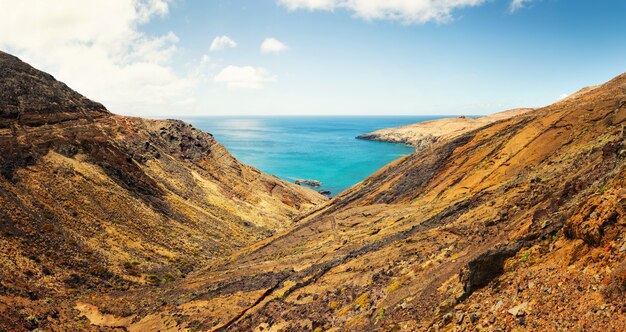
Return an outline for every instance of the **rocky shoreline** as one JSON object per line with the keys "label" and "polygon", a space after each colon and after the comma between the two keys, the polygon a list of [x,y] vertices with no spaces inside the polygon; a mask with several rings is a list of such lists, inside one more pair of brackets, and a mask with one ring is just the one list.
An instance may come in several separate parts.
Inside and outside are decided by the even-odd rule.
{"label": "rocky shoreline", "polygon": [[321,186],[321,182],[317,180],[300,179],[296,179],[294,182],[295,184],[300,185],[305,185],[313,187],[318,188]]}
{"label": "rocky shoreline", "polygon": [[[314,188],[320,188],[322,184],[321,181],[317,180],[303,179],[297,179],[293,182],[297,185],[303,186],[302,185],[308,186]],[[318,193],[324,196],[330,197],[329,196],[331,195],[331,191],[323,189],[319,190],[317,190]]]}

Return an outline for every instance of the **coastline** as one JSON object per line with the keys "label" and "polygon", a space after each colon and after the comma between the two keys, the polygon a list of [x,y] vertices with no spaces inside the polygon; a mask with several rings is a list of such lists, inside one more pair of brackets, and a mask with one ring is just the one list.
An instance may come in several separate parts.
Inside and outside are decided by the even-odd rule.
{"label": "coastline", "polygon": [[400,157],[413,153],[414,149],[405,145],[358,141],[353,138],[363,133],[383,128],[389,128],[439,118],[435,116],[338,116],[334,117],[324,116],[313,117],[248,116],[244,117],[192,117],[183,119],[198,128],[210,133],[232,153],[238,160],[292,183],[299,179],[309,179],[321,181],[320,187],[314,189],[330,191],[332,197],[360,182],[384,166]]}
{"label": "coastline", "polygon": [[473,130],[480,128],[498,121],[507,119],[533,111],[533,108],[517,108],[480,117],[474,118],[463,116],[452,118],[446,118],[438,119],[416,123],[398,127],[381,129],[376,131],[357,136],[356,139],[391,143],[403,144],[414,147],[417,150],[424,149],[441,140],[456,137]]}

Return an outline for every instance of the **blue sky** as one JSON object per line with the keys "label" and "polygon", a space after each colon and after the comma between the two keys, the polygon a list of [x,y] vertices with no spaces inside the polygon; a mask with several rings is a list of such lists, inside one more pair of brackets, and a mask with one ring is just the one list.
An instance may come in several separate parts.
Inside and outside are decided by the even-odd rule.
{"label": "blue sky", "polygon": [[[63,34],[48,36],[51,26],[42,23],[30,28],[43,30],[22,40],[0,37],[0,47],[53,74],[81,92],[105,103],[113,112],[146,116],[205,115],[319,114],[338,115],[416,114],[477,115],[518,107],[547,105],[587,85],[598,84],[626,71],[626,44],[622,42],[626,29],[622,16],[626,9],[625,1],[551,0],[514,1],[517,7],[509,0],[393,0],[389,1],[367,0],[176,0],[117,0],[102,3],[105,18],[108,3],[119,3],[111,12],[133,11],[125,19],[104,24],[126,25],[127,31],[105,38],[109,30],[83,29],[79,18],[70,27],[87,33],[69,37]],[[24,11],[24,18],[13,23],[0,23],[0,29],[27,29],[20,24],[48,21]],[[58,48],[65,47],[52,55],[42,55],[43,45],[37,38],[60,39]],[[62,4],[50,21],[84,15],[78,7],[64,13]],[[0,8],[6,6],[19,15],[22,1],[0,1]],[[271,52],[262,52],[261,43],[268,38],[276,39]],[[216,37],[222,37],[222,47],[210,48]],[[85,8],[85,19],[98,19],[97,14],[91,17]]]}

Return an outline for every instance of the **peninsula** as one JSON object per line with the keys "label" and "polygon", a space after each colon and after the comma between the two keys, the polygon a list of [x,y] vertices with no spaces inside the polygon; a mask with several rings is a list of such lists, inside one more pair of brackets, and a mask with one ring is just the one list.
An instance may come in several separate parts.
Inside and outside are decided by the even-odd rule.
{"label": "peninsula", "polygon": [[404,144],[413,146],[418,150],[427,148],[439,141],[454,138],[471,131],[498,121],[503,120],[532,111],[534,109],[526,108],[521,108],[501,112],[481,117],[471,117],[463,116],[452,118],[444,118],[412,124],[394,128],[387,128],[364,134],[356,137],[358,139]]}

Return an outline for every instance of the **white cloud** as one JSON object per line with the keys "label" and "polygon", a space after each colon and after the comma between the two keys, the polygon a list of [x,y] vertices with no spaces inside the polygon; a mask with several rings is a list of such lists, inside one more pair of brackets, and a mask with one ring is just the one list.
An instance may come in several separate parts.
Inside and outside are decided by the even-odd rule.
{"label": "white cloud", "polygon": [[275,76],[271,76],[264,68],[257,68],[250,66],[239,67],[230,65],[220,71],[214,78],[214,82],[225,83],[230,88],[243,88],[254,89],[262,87],[263,84],[267,82],[275,81]]}
{"label": "white cloud", "polygon": [[291,10],[301,9],[316,10],[333,10],[339,6],[340,2],[344,2],[346,1],[328,0],[279,0],[279,2],[286,7]]}
{"label": "white cloud", "polygon": [[306,10],[319,10],[332,11],[336,9],[343,9],[351,11],[358,17],[368,20],[393,20],[408,24],[421,24],[429,22],[447,22],[453,19],[452,12],[457,9],[481,5],[490,0],[276,0],[282,5],[291,10],[305,9]]}
{"label": "white cloud", "polygon": [[514,12],[524,7],[526,7],[524,6],[532,1],[533,0],[512,0],[509,8],[511,12]]}
{"label": "white cloud", "polygon": [[0,1],[0,48],[16,55],[37,68],[51,73],[81,93],[103,103],[113,112],[141,114],[148,112],[154,113],[156,108],[177,103],[196,82],[193,77],[179,77],[168,64],[177,50],[178,37],[172,32],[159,36],[149,36],[139,31],[139,27],[155,17],[168,14],[170,0],[65,0],[61,2],[37,0]]}
{"label": "white cloud", "polygon": [[558,100],[562,100],[570,96],[570,94],[564,93],[560,95],[559,94]]}
{"label": "white cloud", "polygon": [[229,37],[227,35],[215,37],[210,46],[210,50],[213,51],[218,51],[223,50],[226,48],[234,48],[238,45],[237,44],[234,40]]}
{"label": "white cloud", "polygon": [[278,54],[288,50],[288,46],[282,42],[274,38],[266,38],[262,43],[260,49],[262,53],[266,54],[271,53]]}

